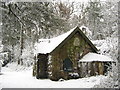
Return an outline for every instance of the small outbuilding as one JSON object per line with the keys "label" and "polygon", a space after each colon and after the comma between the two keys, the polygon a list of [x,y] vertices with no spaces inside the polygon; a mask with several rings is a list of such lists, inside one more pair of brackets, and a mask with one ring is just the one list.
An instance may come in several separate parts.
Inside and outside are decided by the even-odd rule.
{"label": "small outbuilding", "polygon": [[112,59],[107,56],[98,54],[96,53],[89,52],[89,53],[85,55],[82,59],[79,60],[79,67],[78,65],[79,69],[80,72],[79,73],[80,77],[90,76],[97,75],[103,75],[107,73],[107,71],[108,71],[113,67],[111,67],[113,62],[114,62]]}
{"label": "small outbuilding", "polygon": [[[98,51],[97,49],[84,33],[83,33],[79,27],[76,27],[61,35],[54,38],[48,39],[40,39],[38,43],[35,44],[35,61],[33,69],[33,76],[36,76],[37,79],[42,78],[49,78],[52,80],[58,80],[61,78],[66,79],[70,79],[75,78],[84,77],[87,75],[97,75],[94,73],[104,74],[105,70],[105,68],[102,60],[106,60],[103,58],[104,59],[100,58],[99,61],[97,58],[97,60],[93,58],[85,58],[89,56],[92,57],[92,55],[97,55],[99,54],[94,54]],[[90,66],[90,69],[82,68],[85,67],[84,62],[87,63],[88,66]],[[95,71],[95,67],[93,66],[94,64],[97,68],[98,63],[99,64],[99,68]],[[108,61],[108,59],[104,62],[110,62],[113,60],[109,59]],[[82,73],[85,71],[86,71],[85,73],[85,74]],[[103,70],[103,66],[104,68],[104,73]],[[93,53],[88,53],[91,52]],[[86,70],[88,70],[87,72]],[[91,69],[91,73],[90,71]]]}

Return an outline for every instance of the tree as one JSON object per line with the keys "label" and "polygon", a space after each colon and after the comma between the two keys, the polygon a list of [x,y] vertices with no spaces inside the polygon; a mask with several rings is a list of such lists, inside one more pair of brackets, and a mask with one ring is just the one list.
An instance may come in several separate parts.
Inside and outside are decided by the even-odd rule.
{"label": "tree", "polygon": [[[34,47],[34,43],[40,38],[49,38],[53,36],[53,35],[57,33],[57,30],[63,30],[64,28],[64,21],[61,19],[54,13],[52,3],[48,2],[38,2],[40,3],[32,2],[19,2],[6,4],[4,1],[2,4],[3,11],[3,15],[2,19],[3,25],[2,24],[3,28],[3,44],[7,46],[5,47],[12,46],[14,50],[14,48],[17,44],[21,48],[17,50],[21,53],[20,54],[18,58],[21,58],[17,61],[21,60],[20,61],[21,64],[23,61],[21,57],[22,56],[23,56],[23,49],[28,49],[26,48],[29,46],[31,46],[31,52]],[[19,45],[18,44],[19,42]],[[24,50],[25,51],[27,50]]]}
{"label": "tree", "polygon": [[92,1],[90,0],[90,2],[88,4],[87,8],[86,8],[88,20],[87,19],[88,23],[88,27],[89,27],[93,34],[93,38],[96,39],[97,39],[98,36],[96,36],[100,33],[101,33],[100,27],[101,28],[100,24],[102,23],[101,20],[103,17],[102,12],[101,14],[101,9],[102,9],[100,0],[96,0]]}
{"label": "tree", "polygon": [[73,28],[71,25],[71,20],[70,22],[73,12],[74,14],[74,2],[68,2],[70,1],[64,2],[59,1],[54,3],[53,2],[54,8],[54,12],[56,15],[57,16],[62,19],[64,24],[64,28],[62,32],[59,33],[61,33],[65,32],[71,29],[72,28]]}

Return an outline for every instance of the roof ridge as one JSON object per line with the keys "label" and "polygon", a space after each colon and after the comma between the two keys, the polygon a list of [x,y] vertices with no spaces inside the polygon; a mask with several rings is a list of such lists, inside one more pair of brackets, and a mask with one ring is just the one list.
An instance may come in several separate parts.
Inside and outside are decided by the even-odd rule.
{"label": "roof ridge", "polygon": [[[36,53],[40,53],[45,54],[50,53],[56,50],[56,48],[62,47],[60,46],[63,45],[66,41],[67,40],[73,36],[78,30],[79,32],[82,36],[84,39],[85,40],[86,40],[91,47],[92,47],[95,52],[97,51],[97,49],[88,38],[80,29],[77,25],[76,27],[75,27],[69,31],[56,37],[48,39],[40,39],[41,41],[41,45],[39,41],[39,45],[37,45],[37,49],[35,49],[39,51]],[[43,40],[45,41],[42,41]]]}

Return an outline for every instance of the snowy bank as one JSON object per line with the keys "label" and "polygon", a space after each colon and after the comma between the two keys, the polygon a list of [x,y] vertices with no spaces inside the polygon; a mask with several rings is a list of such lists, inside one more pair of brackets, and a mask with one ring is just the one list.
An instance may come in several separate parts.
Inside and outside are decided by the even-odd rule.
{"label": "snowy bank", "polygon": [[69,80],[57,81],[59,82],[52,81],[48,79],[37,79],[32,76],[32,70],[15,71],[11,68],[11,70],[9,67],[5,67],[2,69],[2,73],[4,74],[0,75],[0,89],[3,88],[91,88],[100,83],[100,80],[106,78],[106,77],[101,75],[99,76],[94,76],[86,78],[75,79]]}

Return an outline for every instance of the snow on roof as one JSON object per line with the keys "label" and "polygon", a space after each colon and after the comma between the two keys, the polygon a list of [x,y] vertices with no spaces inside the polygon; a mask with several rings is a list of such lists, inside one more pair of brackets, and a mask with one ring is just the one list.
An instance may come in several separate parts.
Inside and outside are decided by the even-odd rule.
{"label": "snow on roof", "polygon": [[85,55],[82,59],[79,60],[79,62],[86,62],[99,61],[105,62],[108,61],[113,61],[110,57],[103,55],[98,54],[89,52],[89,53]]}
{"label": "snow on roof", "polygon": [[92,33],[89,29],[89,28],[83,25],[80,27],[80,28],[85,35],[90,38],[91,38],[92,34]]}
{"label": "snow on roof", "polygon": [[37,53],[46,54],[52,52],[61,42],[65,39],[74,31],[76,27],[67,32],[63,34],[53,38],[49,39],[41,39],[40,38],[39,43],[35,43],[35,49],[34,53],[37,54]]}
{"label": "snow on roof", "polygon": [[83,25],[79,28],[82,30],[83,28],[87,29],[89,28]]}

